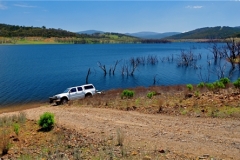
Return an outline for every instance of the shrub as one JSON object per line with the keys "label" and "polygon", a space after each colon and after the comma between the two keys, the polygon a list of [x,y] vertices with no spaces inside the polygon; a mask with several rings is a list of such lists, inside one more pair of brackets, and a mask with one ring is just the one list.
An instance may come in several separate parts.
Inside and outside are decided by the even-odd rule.
{"label": "shrub", "polygon": [[154,92],[149,92],[147,95],[148,98],[150,99],[155,95],[157,94],[153,91]]}
{"label": "shrub", "polygon": [[134,91],[128,90],[124,90],[121,95],[121,98],[132,98],[134,95]]}
{"label": "shrub", "polygon": [[187,84],[186,86],[190,92],[191,91],[193,90],[193,85],[191,84]]}
{"label": "shrub", "polygon": [[47,130],[51,130],[54,125],[55,121],[54,118],[54,114],[49,112],[46,112],[40,116],[40,120],[38,122],[39,126],[43,128],[41,129]]}
{"label": "shrub", "polygon": [[239,78],[234,82],[233,81],[233,85],[236,87],[234,88],[240,89],[240,78]]}
{"label": "shrub", "polygon": [[20,127],[18,123],[16,123],[12,126],[14,127],[14,131],[18,137],[19,134],[19,129]]}
{"label": "shrub", "polygon": [[202,82],[198,84],[197,87],[199,88],[203,88],[205,86],[204,82]]}
{"label": "shrub", "polygon": [[223,83],[225,85],[229,83],[230,83],[230,82],[229,78],[228,78],[224,77],[226,78],[221,78],[219,81]]}
{"label": "shrub", "polygon": [[206,86],[209,90],[213,90],[215,88],[213,84],[211,83],[207,83]]}
{"label": "shrub", "polygon": [[217,81],[213,83],[215,89],[216,88],[225,88],[225,87],[224,83],[220,81]]}

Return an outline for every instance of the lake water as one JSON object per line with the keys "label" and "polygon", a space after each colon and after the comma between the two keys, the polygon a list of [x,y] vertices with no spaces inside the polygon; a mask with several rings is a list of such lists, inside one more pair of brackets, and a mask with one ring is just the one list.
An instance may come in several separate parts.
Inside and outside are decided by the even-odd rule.
{"label": "lake water", "polygon": [[[187,84],[189,83],[196,84],[200,82],[199,73],[202,72],[203,77],[207,77],[207,73],[210,69],[207,69],[207,60],[211,60],[212,55],[207,48],[210,45],[206,43],[169,43],[165,44],[96,44],[74,45],[0,45],[0,107],[18,103],[26,103],[38,101],[48,101],[48,97],[61,92],[68,87],[85,84],[87,72],[90,67],[91,73],[89,77],[89,83],[93,83],[98,90],[107,90],[117,88],[127,88],[139,86],[149,86],[153,85],[153,80],[155,75],[157,81],[156,85],[164,85]],[[154,65],[148,64],[138,66],[133,76],[122,75],[121,70],[124,65],[129,66],[129,58],[146,57],[150,55],[158,58],[158,63]],[[182,50],[190,51],[190,49],[197,57],[200,53],[202,57],[197,60],[196,67],[177,67],[178,59]],[[98,62],[106,66],[107,70],[114,65],[117,60],[121,60],[117,67],[114,75],[104,75],[103,71],[98,66]],[[214,81],[218,78],[214,72],[213,65],[211,65],[211,72],[210,81]],[[236,74],[231,78],[235,79],[240,75]],[[230,66],[228,63],[226,72]],[[172,58],[173,54],[173,60],[166,60]]]}

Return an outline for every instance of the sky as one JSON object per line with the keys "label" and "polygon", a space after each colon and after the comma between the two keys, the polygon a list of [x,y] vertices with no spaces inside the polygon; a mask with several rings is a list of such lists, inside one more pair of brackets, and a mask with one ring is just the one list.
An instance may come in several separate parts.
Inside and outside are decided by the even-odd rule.
{"label": "sky", "polygon": [[53,28],[58,29],[58,28],[69,31],[74,32],[89,30],[97,30],[107,32],[132,33],[144,31],[148,31],[161,33],[168,32],[185,32],[204,27],[227,26],[233,27],[240,26],[240,0],[210,1],[182,1],[178,0],[172,1],[164,1],[160,0],[150,1],[139,1],[135,0],[131,1],[123,0],[122,1],[110,0],[101,1],[85,0],[66,1],[62,0],[45,0],[39,1],[33,0],[29,1],[11,0],[0,0],[0,23],[23,26],[27,26]]}

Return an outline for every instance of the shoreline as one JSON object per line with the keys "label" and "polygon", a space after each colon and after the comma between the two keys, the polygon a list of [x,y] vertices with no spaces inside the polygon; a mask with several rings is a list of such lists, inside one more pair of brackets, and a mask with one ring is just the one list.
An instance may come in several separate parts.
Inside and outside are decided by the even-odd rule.
{"label": "shoreline", "polygon": [[28,109],[37,108],[48,104],[50,103],[44,102],[28,102],[30,103],[18,104],[13,104],[8,106],[4,106],[0,107],[0,114],[14,112],[18,111],[22,111]]}

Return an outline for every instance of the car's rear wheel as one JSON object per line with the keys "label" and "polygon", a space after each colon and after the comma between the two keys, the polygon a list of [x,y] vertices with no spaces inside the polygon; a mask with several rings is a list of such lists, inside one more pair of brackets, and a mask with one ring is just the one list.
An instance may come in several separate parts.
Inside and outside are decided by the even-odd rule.
{"label": "car's rear wheel", "polygon": [[62,98],[61,102],[63,105],[68,103],[68,99],[66,98]]}
{"label": "car's rear wheel", "polygon": [[84,96],[87,98],[93,97],[92,96],[92,94],[90,93],[88,93]]}

